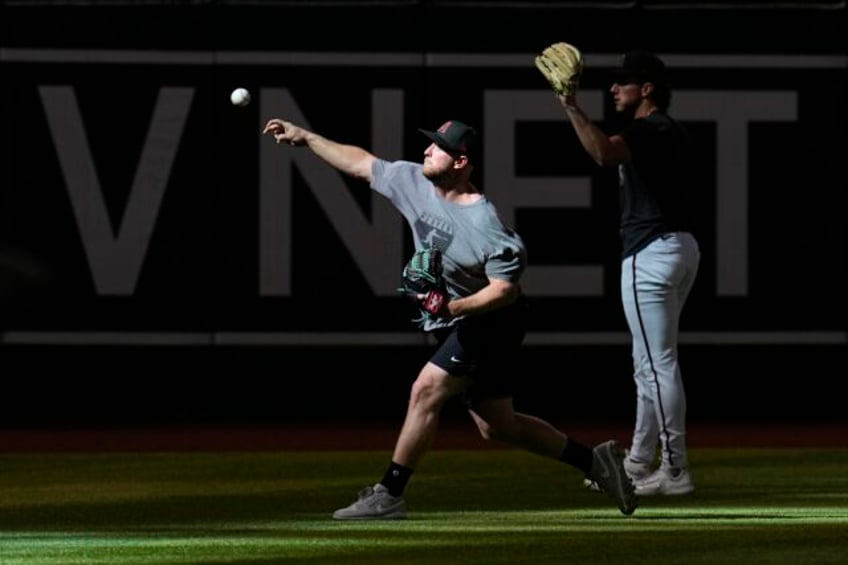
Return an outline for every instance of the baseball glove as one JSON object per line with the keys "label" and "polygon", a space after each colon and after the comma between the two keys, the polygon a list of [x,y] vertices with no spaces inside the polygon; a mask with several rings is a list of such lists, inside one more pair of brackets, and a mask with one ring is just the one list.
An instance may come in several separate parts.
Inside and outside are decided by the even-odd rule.
{"label": "baseball glove", "polygon": [[431,247],[417,250],[404,268],[401,279],[401,286],[398,290],[416,303],[422,311],[424,319],[438,317],[445,303],[446,293],[446,286],[442,274],[442,252],[436,247]]}
{"label": "baseball glove", "polygon": [[541,52],[535,59],[536,66],[548,81],[557,95],[573,96],[576,92],[583,69],[582,54],[577,48],[570,44],[563,42],[552,44]]}

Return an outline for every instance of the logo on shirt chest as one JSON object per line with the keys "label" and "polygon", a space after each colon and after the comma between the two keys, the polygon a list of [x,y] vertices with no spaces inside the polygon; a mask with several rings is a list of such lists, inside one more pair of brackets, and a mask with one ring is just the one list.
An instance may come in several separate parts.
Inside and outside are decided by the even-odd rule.
{"label": "logo on shirt chest", "polygon": [[419,215],[414,224],[414,229],[419,240],[424,246],[434,246],[443,251],[447,249],[454,237],[454,232],[452,227],[448,222],[441,218],[432,215],[425,212]]}

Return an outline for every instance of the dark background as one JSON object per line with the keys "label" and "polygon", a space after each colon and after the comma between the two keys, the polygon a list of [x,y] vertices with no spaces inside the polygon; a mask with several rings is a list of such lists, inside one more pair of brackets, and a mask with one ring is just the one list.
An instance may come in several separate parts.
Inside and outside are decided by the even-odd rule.
{"label": "dark background", "polygon": [[[725,296],[716,291],[715,127],[706,121],[689,123],[701,150],[699,230],[704,256],[699,279],[683,317],[681,353],[691,420],[847,421],[840,392],[846,372],[846,99],[846,8],[844,2],[787,3],[577,2],[291,2],[4,2],[0,3],[2,150],[0,154],[0,375],[0,424],[7,427],[284,424],[403,417],[409,386],[430,351],[424,344],[353,343],[350,337],[302,346],[256,342],[236,345],[216,338],[224,334],[410,334],[409,311],[397,297],[375,296],[364,282],[315,198],[300,179],[294,179],[292,289],[289,296],[263,296],[259,293],[257,232],[259,128],[265,119],[256,101],[246,108],[232,108],[227,97],[235,86],[290,89],[315,129],[331,138],[368,147],[372,88],[404,90],[404,158],[418,160],[424,145],[415,127],[435,127],[450,115],[483,125],[482,92],[493,89],[545,89],[531,56],[552,42],[567,40],[601,62],[632,48],[649,48],[667,57],[720,62],[702,66],[682,63],[673,68],[676,91],[784,91],[798,93],[797,121],[753,122],[748,129],[749,284],[745,296]],[[593,176],[593,207],[564,217],[553,210],[519,210],[516,223],[536,264],[593,263],[605,265],[603,297],[533,297],[533,334],[607,335],[596,344],[527,342],[518,408],[560,421],[631,421],[634,401],[625,324],[618,297],[615,177],[589,163],[566,123],[531,123],[515,128],[518,173]],[[96,289],[39,96],[40,86],[73,86],[112,226],[120,224],[158,90],[164,86],[195,88],[191,109],[136,287],[130,295],[107,295]],[[395,67],[285,63],[279,54],[421,54],[421,65]],[[527,67],[429,65],[428,55],[527,56]],[[149,53],[157,63],[85,62],[86,53]],[[277,54],[271,63],[235,64],[219,54]],[[604,68],[587,66],[583,88],[606,89]],[[744,66],[721,65],[722,56],[765,61]],[[213,62],[161,63],[180,54]],[[796,57],[812,64],[772,65]],[[459,405],[450,405],[446,417],[461,417]],[[147,335],[159,345],[133,344]]]}

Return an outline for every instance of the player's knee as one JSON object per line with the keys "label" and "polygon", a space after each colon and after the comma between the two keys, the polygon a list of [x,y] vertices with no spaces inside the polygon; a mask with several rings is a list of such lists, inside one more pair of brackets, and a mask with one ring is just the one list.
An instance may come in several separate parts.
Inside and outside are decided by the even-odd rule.
{"label": "player's knee", "polygon": [[450,389],[444,386],[444,383],[439,380],[425,375],[420,377],[413,383],[410,396],[410,405],[429,411],[438,411],[453,393]]}

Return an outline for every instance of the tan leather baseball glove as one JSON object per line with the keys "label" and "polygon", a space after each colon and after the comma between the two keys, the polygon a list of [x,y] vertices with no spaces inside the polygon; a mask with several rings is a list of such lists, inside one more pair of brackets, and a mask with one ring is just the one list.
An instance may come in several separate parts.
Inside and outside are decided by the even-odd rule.
{"label": "tan leather baseball glove", "polygon": [[559,95],[571,96],[576,93],[583,68],[582,54],[577,48],[570,44],[563,42],[558,42],[544,49],[540,55],[536,56],[535,61],[536,66],[548,81],[555,92]]}

